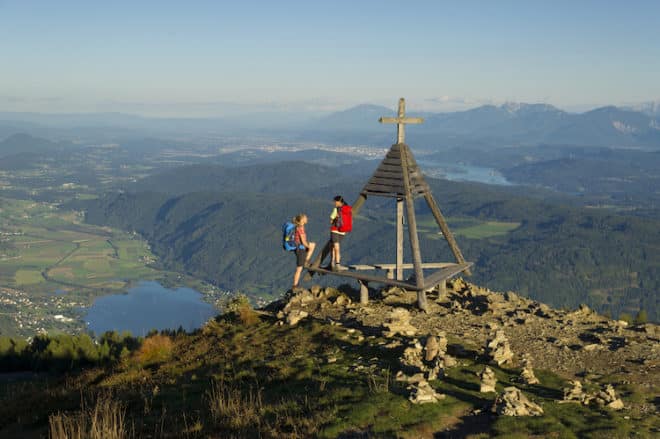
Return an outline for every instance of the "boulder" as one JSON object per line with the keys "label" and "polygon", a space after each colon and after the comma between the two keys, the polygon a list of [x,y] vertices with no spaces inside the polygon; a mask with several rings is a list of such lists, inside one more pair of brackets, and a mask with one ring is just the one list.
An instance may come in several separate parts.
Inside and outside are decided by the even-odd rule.
{"label": "boulder", "polygon": [[433,336],[428,336],[426,342],[425,349],[425,354],[424,361],[430,362],[434,360],[440,351],[437,337]]}
{"label": "boulder", "polygon": [[289,325],[294,326],[309,315],[306,311],[298,310],[293,310],[287,315],[286,320]]}

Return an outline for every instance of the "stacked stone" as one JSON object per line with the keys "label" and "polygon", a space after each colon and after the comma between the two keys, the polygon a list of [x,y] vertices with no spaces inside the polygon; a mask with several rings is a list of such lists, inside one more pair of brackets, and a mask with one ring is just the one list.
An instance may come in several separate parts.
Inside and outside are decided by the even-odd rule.
{"label": "stacked stone", "polygon": [[532,402],[516,387],[507,387],[502,394],[497,397],[494,403],[492,410],[495,414],[507,416],[539,416],[544,413],[542,407]]}
{"label": "stacked stone", "polygon": [[480,386],[480,393],[496,392],[496,385],[497,381],[493,370],[486,366],[479,376],[481,381]]}
{"label": "stacked stone", "polygon": [[486,343],[486,353],[490,359],[498,365],[511,361],[514,355],[510,348],[509,343],[502,330],[498,330],[494,338]]}
{"label": "stacked stone", "polygon": [[522,381],[526,384],[531,385],[539,384],[539,381],[535,375],[533,371],[533,366],[532,368],[531,360],[527,357],[523,357],[523,368],[521,372],[521,377]]}

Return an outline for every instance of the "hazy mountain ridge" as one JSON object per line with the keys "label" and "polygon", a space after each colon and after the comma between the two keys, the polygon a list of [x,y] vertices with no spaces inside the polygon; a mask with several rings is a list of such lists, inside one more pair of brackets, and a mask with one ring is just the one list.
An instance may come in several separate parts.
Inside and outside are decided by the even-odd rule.
{"label": "hazy mountain ridge", "polygon": [[[498,145],[510,143],[523,145],[546,144],[660,148],[660,123],[655,103],[637,107],[621,107],[607,106],[581,113],[570,113],[547,104],[510,103],[499,105],[486,105],[464,111],[450,112],[417,112],[411,107],[408,112],[410,116],[424,116],[427,122],[408,131],[411,142],[427,148],[448,142],[465,141],[483,141]],[[105,130],[118,128],[155,135],[159,133],[192,133],[244,135],[253,132],[277,134],[286,138],[351,143],[389,144],[393,136],[378,123],[379,117],[396,115],[392,108],[368,104],[363,104],[320,117],[315,114],[264,112],[256,116],[247,114],[218,118],[154,118],[115,113],[56,115],[24,113],[0,113],[0,121],[21,120],[55,129]]]}

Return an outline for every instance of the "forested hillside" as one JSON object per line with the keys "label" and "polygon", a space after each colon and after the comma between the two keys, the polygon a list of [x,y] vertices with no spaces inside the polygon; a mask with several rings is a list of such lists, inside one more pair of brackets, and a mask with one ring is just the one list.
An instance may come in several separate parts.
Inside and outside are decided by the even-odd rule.
{"label": "forested hillside", "polygon": [[[658,320],[657,292],[660,288],[660,221],[616,215],[594,210],[573,208],[513,195],[509,191],[481,185],[429,180],[440,205],[447,216],[467,259],[476,262],[474,280],[497,290],[511,289],[556,306],[576,307],[579,303],[586,303],[603,312],[635,314],[640,308],[647,309],[650,318]],[[312,239],[321,243],[326,239],[331,193],[325,199],[309,195],[198,192],[175,196],[161,193],[132,193],[114,194],[78,205],[87,211],[87,221],[137,231],[149,240],[155,252],[169,268],[188,272],[209,280],[225,288],[245,291],[256,295],[283,292],[289,285],[294,263],[293,257],[281,249],[280,227],[283,222],[298,212],[307,212],[311,218],[308,233]],[[383,199],[370,199],[356,220],[355,230],[344,243],[345,263],[393,261],[394,249],[393,208]],[[424,260],[447,260],[450,256],[430,217],[420,205],[419,214]],[[340,186],[347,199],[360,189],[353,182]],[[501,232],[490,230],[503,224],[507,227]],[[311,192],[318,194],[320,189],[311,187]]]}

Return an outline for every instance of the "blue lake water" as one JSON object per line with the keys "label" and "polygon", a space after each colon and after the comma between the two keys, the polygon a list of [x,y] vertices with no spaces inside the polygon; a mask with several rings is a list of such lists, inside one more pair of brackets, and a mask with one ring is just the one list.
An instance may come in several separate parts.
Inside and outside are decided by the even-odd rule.
{"label": "blue lake water", "polygon": [[507,185],[512,184],[503,175],[493,168],[475,166],[459,163],[446,163],[430,161],[419,159],[418,162],[423,172],[431,177],[442,178],[454,181],[471,181],[488,184]]}
{"label": "blue lake water", "polygon": [[139,283],[125,294],[104,296],[96,299],[85,315],[84,319],[90,329],[98,336],[106,331],[129,331],[135,336],[143,336],[153,329],[176,329],[181,326],[188,331],[198,328],[211,318],[219,313],[214,307],[202,300],[202,294],[190,288],[167,289],[157,282],[151,281],[144,281]]}

